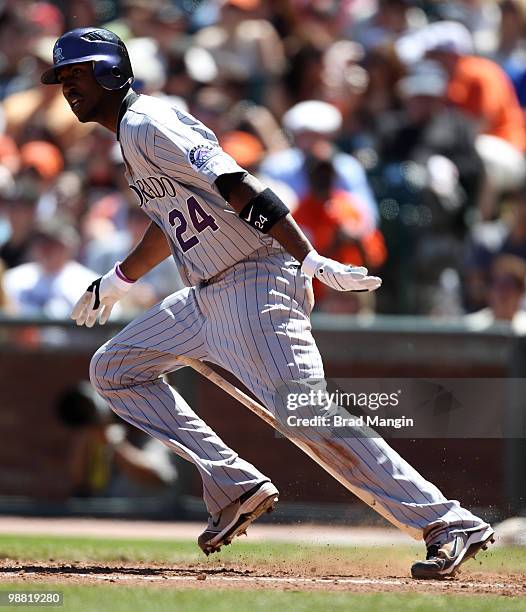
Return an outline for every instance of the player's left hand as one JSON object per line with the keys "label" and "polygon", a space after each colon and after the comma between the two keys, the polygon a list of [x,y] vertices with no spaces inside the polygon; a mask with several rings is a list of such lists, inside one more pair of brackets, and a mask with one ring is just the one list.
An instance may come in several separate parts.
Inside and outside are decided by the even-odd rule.
{"label": "player's left hand", "polygon": [[120,300],[129,290],[134,284],[124,280],[118,276],[117,271],[118,263],[114,268],[104,275],[96,280],[90,285],[74,307],[71,314],[71,318],[80,326],[85,325],[92,328],[98,318],[101,325],[106,323],[116,302]]}
{"label": "player's left hand", "polygon": [[315,251],[311,251],[305,259],[302,265],[302,271],[309,276],[313,276],[328,286],[338,291],[373,291],[377,289],[381,286],[382,282],[379,277],[368,275],[367,268],[360,266],[355,266],[344,264],[320,255]]}

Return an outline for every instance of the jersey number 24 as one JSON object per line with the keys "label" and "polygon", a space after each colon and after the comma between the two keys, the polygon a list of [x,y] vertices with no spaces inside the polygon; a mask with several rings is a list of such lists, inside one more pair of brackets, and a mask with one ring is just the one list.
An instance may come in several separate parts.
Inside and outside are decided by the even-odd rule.
{"label": "jersey number 24", "polygon": [[[172,209],[169,213],[168,218],[170,223],[175,229],[175,236],[184,254],[199,243],[199,236],[193,235],[185,239],[184,234],[188,227],[188,222],[182,211],[178,209]],[[207,213],[200,205],[195,197],[191,196],[186,202],[190,219],[195,230],[199,233],[203,232],[208,226],[213,231],[219,230],[219,228],[213,216]]]}

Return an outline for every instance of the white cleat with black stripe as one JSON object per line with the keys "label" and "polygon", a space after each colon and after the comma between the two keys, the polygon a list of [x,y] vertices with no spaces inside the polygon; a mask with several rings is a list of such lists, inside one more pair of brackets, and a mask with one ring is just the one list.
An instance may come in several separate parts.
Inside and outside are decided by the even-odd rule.
{"label": "white cleat with black stripe", "polygon": [[246,532],[247,527],[255,520],[265,512],[271,512],[278,500],[279,494],[278,490],[269,480],[257,485],[245,493],[237,500],[229,505],[217,514],[209,517],[208,526],[198,539],[198,544],[206,555],[219,551],[221,546],[230,544],[233,538]]}
{"label": "white cleat with black stripe", "polygon": [[418,561],[413,564],[411,568],[412,577],[418,579],[440,579],[454,576],[461,564],[472,558],[481,550],[486,550],[488,545],[494,542],[494,532],[490,525],[484,523],[481,527],[472,530],[460,531],[452,531],[449,535],[450,539],[442,544],[433,544],[428,546],[426,560]]}

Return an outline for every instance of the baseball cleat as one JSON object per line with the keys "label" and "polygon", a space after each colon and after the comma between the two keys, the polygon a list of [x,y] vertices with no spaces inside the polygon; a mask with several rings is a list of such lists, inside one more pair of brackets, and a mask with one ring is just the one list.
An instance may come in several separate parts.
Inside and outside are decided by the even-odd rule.
{"label": "baseball cleat", "polygon": [[246,535],[246,530],[250,524],[265,512],[271,512],[278,499],[279,493],[276,487],[271,482],[267,481],[257,485],[245,493],[237,500],[229,505],[218,513],[209,517],[208,526],[198,539],[198,545],[207,556],[211,553],[218,552],[221,546],[230,544],[234,537],[244,534]]}
{"label": "baseball cleat", "polygon": [[418,561],[413,564],[411,568],[412,577],[418,579],[438,579],[454,576],[458,571],[459,565],[472,558],[481,550],[486,550],[489,544],[494,542],[494,532],[490,525],[485,523],[475,530],[459,531],[455,530],[450,533],[451,539],[442,544],[433,544],[428,546],[426,560]]}

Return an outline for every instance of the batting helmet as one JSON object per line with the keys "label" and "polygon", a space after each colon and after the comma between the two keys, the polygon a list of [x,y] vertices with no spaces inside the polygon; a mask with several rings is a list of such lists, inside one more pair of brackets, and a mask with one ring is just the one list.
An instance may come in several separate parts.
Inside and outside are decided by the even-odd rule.
{"label": "batting helmet", "polygon": [[111,31],[100,28],[77,28],[62,35],[56,42],[53,49],[53,67],[42,74],[41,79],[42,84],[58,84],[56,70],[63,66],[92,61],[95,80],[104,88],[110,90],[116,90],[121,89],[132,84],[134,79],[131,65],[126,47],[120,38]]}

